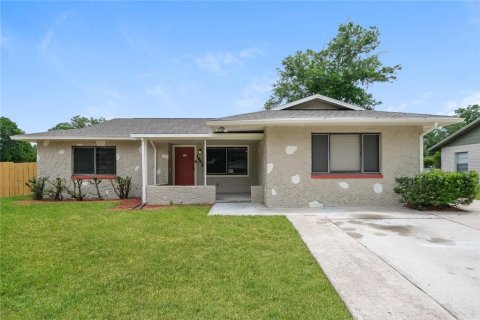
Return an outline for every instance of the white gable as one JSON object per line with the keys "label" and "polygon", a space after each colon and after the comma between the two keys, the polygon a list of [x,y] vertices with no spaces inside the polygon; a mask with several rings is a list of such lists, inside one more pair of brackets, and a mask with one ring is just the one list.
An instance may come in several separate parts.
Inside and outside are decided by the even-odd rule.
{"label": "white gable", "polygon": [[366,110],[362,108],[339,100],[334,99],[318,94],[308,97],[285,104],[274,109],[275,110],[283,110],[287,109],[294,110]]}

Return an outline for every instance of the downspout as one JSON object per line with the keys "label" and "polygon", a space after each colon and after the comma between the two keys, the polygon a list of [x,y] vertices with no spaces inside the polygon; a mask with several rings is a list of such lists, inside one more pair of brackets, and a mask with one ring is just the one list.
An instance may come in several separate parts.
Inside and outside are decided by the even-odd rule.
{"label": "downspout", "polygon": [[420,173],[424,171],[424,136],[429,133],[438,128],[438,122],[435,122],[435,123],[434,127],[431,128],[426,131],[422,132],[422,133],[420,136],[420,142],[419,140],[420,146]]}
{"label": "downspout", "polygon": [[207,146],[206,139],[205,137],[204,142],[203,160],[204,182],[204,186],[207,186]]}
{"label": "downspout", "polygon": [[153,143],[151,139],[150,142],[154,150],[154,155],[153,172],[153,179],[154,185],[157,185],[157,149],[154,143]]}
{"label": "downspout", "polygon": [[147,181],[147,144],[145,140],[145,138],[141,138],[141,151],[142,158],[141,156],[142,162],[142,202],[144,205],[147,201],[146,197]]}

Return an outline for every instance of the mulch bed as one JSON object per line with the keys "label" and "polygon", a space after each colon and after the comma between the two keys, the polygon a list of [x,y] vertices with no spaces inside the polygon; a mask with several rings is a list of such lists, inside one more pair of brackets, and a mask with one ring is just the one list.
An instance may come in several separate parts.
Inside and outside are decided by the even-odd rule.
{"label": "mulch bed", "polygon": [[451,206],[447,207],[440,207],[434,206],[422,208],[421,209],[406,205],[405,207],[406,207],[413,210],[422,211],[428,211],[447,212],[467,212],[466,210],[456,207]]}
{"label": "mulch bed", "polygon": [[141,198],[130,198],[128,199],[119,200],[119,204],[113,209],[115,210],[122,210],[133,209],[142,204]]}
{"label": "mulch bed", "polygon": [[141,204],[141,198],[132,198],[120,200],[110,199],[87,199],[80,201],[73,199],[69,198],[60,201],[56,201],[51,199],[39,200],[19,200],[15,201],[16,204],[25,205],[39,204],[43,204],[47,203],[49,204],[58,203],[58,204],[66,202],[78,202],[82,203],[97,202],[115,202],[119,204],[113,209],[120,210],[133,209]]}

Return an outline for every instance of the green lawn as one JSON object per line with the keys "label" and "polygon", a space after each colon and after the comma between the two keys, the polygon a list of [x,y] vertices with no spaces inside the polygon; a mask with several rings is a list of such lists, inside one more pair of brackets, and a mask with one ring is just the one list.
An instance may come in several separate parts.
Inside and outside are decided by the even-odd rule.
{"label": "green lawn", "polygon": [[109,210],[116,205],[111,202],[81,203],[72,202],[68,203],[16,204],[13,199],[1,199],[0,267],[1,285],[1,319],[92,319],[119,318],[144,319],[351,319],[349,312],[287,219],[283,217],[207,217],[208,208],[191,206],[148,211],[121,211]]}

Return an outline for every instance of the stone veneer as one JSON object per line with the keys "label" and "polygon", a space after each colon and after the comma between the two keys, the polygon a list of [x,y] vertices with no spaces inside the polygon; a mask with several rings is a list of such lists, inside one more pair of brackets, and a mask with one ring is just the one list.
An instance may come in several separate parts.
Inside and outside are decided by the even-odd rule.
{"label": "stone veneer", "polygon": [[[351,126],[347,127],[335,126],[330,127],[320,126],[276,126],[265,129],[266,158],[264,199],[267,207],[305,207],[375,205],[390,205],[398,202],[397,197],[393,191],[396,177],[407,176],[412,176],[420,172],[420,148],[419,139],[423,128],[415,126],[387,126],[375,127]],[[311,177],[311,133],[381,133],[381,171],[384,178],[356,179],[316,179]]]}
{"label": "stone veneer", "polygon": [[147,186],[147,203],[154,205],[183,204],[214,204],[216,197],[216,186],[152,186]]}

